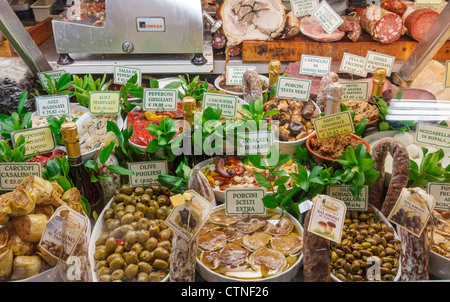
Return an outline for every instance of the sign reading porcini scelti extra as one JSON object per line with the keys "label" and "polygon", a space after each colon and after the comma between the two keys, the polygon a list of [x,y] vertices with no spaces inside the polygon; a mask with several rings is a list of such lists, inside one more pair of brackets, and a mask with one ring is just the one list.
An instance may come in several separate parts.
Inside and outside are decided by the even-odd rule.
{"label": "sign reading porcini scelti extra", "polygon": [[48,127],[33,128],[16,131],[11,133],[11,139],[14,147],[20,135],[24,135],[25,141],[30,143],[25,144],[25,156],[31,155],[35,153],[40,153],[54,150],[56,146],[54,136],[50,128]]}
{"label": "sign reading porcini scelti extra", "polygon": [[338,113],[334,114],[323,117],[317,118],[313,120],[314,126],[316,130],[317,138],[320,140],[337,135],[340,136],[348,134],[354,133],[354,127],[350,112],[348,111]]}
{"label": "sign reading porcini scelti extra", "polygon": [[90,91],[89,94],[89,110],[91,114],[118,114],[120,110],[120,93],[115,91]]}
{"label": "sign reading porcini scelti extra", "polygon": [[163,174],[167,174],[168,170],[168,165],[167,161],[162,160],[160,161],[136,162],[132,163],[128,163],[128,169],[134,171],[134,175],[129,175],[129,182],[131,186],[145,186],[149,185],[158,184],[157,180],[159,175]]}
{"label": "sign reading porcini scelti extra", "polygon": [[266,208],[264,205],[262,200],[265,194],[264,189],[227,189],[225,192],[226,215],[238,215],[247,214],[262,215],[266,213]]}
{"label": "sign reading porcini scelti extra", "polygon": [[347,208],[344,202],[326,195],[317,195],[313,200],[313,206],[308,227],[308,231],[327,239],[335,242],[340,243],[341,241],[345,217],[347,210]]}
{"label": "sign reading porcini scelti extra", "polygon": [[27,176],[33,175],[41,177],[42,173],[41,167],[40,163],[17,162],[11,163],[0,163],[0,190],[14,190]]}

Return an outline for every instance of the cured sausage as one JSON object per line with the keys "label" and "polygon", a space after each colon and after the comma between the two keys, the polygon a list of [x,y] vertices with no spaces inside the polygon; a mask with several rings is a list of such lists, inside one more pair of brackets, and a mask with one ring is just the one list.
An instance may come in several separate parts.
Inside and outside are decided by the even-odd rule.
{"label": "cured sausage", "polygon": [[[410,164],[408,151],[401,141],[393,137],[385,137],[374,143],[372,147],[371,154],[375,162],[374,169],[380,172],[378,179],[373,182],[373,186],[369,193],[369,202],[382,212],[382,214],[387,217],[397,201],[401,193],[402,189],[406,187],[408,182]],[[383,200],[383,188],[385,176],[385,161],[388,151],[394,159],[393,163],[392,176],[384,201]]]}
{"label": "cured sausage", "polygon": [[380,4],[381,8],[392,12],[400,16],[403,16],[407,9],[407,5],[403,2],[399,0],[383,0]]}
{"label": "cured sausage", "polygon": [[262,100],[263,100],[263,96],[262,89],[261,80],[257,72],[253,70],[248,70],[244,72],[242,80],[243,90],[243,97],[245,102],[250,103],[251,101]]}
{"label": "cured sausage", "polygon": [[219,32],[215,32],[212,36],[212,41],[211,39],[212,47],[216,49],[221,49],[225,47],[227,42],[226,36]]}
{"label": "cured sausage", "polygon": [[361,18],[360,23],[362,28],[371,35],[373,39],[379,42],[384,43],[391,43],[399,39],[402,33],[403,29],[403,22],[402,17],[396,14],[382,8],[378,6],[372,4],[361,12]]}
{"label": "cured sausage", "polygon": [[355,16],[341,16],[341,17],[344,21],[344,23],[337,28],[343,32],[347,32],[347,37],[354,42],[356,42],[359,38],[362,32],[362,29],[360,23],[359,17]]}
{"label": "cured sausage", "polygon": [[430,250],[429,241],[427,236],[428,232],[428,226],[426,226],[423,231],[420,237],[418,237],[401,228],[399,233],[402,247],[401,250],[401,280],[404,281],[429,280],[429,264]]}
{"label": "cured sausage", "polygon": [[330,241],[313,233],[312,233],[307,230],[310,221],[311,211],[310,209],[305,216],[305,228],[303,234],[304,246],[303,250],[304,282],[331,282],[330,272],[331,274],[330,265]]}
{"label": "cured sausage", "polygon": [[417,41],[420,41],[424,36],[431,26],[439,16],[439,13],[433,10],[429,9],[419,9],[409,14],[406,18],[404,24],[407,30],[407,35],[408,35]]}

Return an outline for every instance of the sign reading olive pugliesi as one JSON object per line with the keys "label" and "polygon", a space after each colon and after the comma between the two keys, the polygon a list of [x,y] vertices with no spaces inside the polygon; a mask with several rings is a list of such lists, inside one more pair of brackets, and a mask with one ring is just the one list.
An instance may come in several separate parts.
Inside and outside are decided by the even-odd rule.
{"label": "sign reading olive pugliesi", "polygon": [[168,168],[167,161],[162,160],[160,161],[136,162],[132,163],[128,163],[128,169],[135,171],[134,175],[129,175],[129,182],[131,186],[146,186],[154,184],[158,184],[157,180],[159,175],[163,174],[167,174]]}

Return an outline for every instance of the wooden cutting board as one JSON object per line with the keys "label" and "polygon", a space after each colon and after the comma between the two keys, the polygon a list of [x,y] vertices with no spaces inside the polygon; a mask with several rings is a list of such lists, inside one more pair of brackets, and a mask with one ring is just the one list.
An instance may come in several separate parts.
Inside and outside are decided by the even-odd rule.
{"label": "wooden cutting board", "polygon": [[[352,42],[349,38],[345,37],[339,41],[328,43],[318,42],[300,34],[295,37],[286,40],[266,41],[243,41],[242,58],[243,61],[269,61],[275,59],[282,61],[299,61],[302,54],[330,57],[334,60],[340,61],[345,52],[365,57],[368,51],[374,51],[388,55],[395,56],[397,61],[402,61],[407,59],[416,46],[418,42],[407,36],[403,36],[395,42],[388,44],[384,44],[374,41],[369,34],[363,32],[358,42]],[[434,57],[435,60],[450,60],[450,41],[447,41]]]}

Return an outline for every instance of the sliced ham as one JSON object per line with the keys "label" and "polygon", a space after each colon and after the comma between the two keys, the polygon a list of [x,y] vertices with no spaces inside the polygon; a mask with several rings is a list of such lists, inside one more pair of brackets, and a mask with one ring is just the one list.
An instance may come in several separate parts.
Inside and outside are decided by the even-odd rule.
{"label": "sliced ham", "polygon": [[312,16],[309,16],[301,18],[300,23],[300,30],[302,34],[316,41],[321,42],[332,42],[341,40],[346,33],[338,29],[336,29],[333,33],[329,34],[325,31],[318,21]]}

